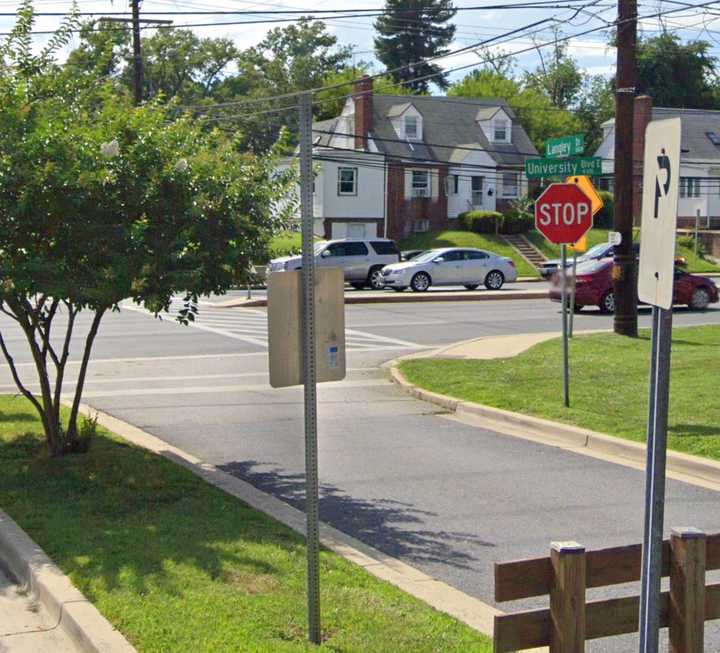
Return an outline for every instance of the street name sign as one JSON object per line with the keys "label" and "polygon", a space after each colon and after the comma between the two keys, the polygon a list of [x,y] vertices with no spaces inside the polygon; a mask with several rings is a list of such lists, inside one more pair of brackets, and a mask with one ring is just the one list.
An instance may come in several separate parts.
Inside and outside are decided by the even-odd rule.
{"label": "street name sign", "polygon": [[550,139],[545,143],[545,156],[551,158],[560,158],[581,155],[584,151],[585,143],[583,134],[572,135]]}
{"label": "street name sign", "polygon": [[592,202],[576,184],[558,183],[549,185],[535,202],[535,226],[550,242],[557,244],[572,244],[580,240],[592,226]]}
{"label": "street name sign", "polygon": [[681,122],[679,118],[650,122],[646,131],[643,184],[640,264],[639,271],[638,296],[641,301],[669,310],[672,306],[674,279],[675,240],[676,236],[681,128]]}
{"label": "street name sign", "polygon": [[528,179],[536,179],[552,177],[562,177],[583,175],[588,176],[598,176],[602,174],[602,161],[600,157],[575,157],[577,158],[557,159],[542,158],[534,159],[529,159],[525,161],[525,171]]}

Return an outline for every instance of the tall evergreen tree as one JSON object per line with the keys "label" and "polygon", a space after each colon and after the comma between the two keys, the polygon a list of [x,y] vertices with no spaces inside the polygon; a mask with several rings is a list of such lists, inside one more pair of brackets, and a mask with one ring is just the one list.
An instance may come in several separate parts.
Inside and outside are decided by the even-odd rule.
{"label": "tall evergreen tree", "polygon": [[[455,25],[448,23],[456,13],[451,0],[386,0],[385,13],[374,22],[378,35],[374,41],[375,51],[378,58],[387,68],[392,78],[396,83],[403,84],[415,94],[427,93],[431,82],[444,90],[450,85],[440,66],[425,60],[444,54],[455,33]],[[428,79],[418,79],[429,75],[434,75]]]}

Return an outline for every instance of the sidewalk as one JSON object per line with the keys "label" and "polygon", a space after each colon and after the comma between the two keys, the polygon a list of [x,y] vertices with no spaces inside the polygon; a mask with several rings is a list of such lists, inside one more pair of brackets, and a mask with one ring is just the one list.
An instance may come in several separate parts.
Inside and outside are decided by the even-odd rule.
{"label": "sidewalk", "polygon": [[58,628],[57,620],[53,620],[40,605],[27,595],[0,570],[0,652],[5,653],[70,653],[77,650],[62,629]]}

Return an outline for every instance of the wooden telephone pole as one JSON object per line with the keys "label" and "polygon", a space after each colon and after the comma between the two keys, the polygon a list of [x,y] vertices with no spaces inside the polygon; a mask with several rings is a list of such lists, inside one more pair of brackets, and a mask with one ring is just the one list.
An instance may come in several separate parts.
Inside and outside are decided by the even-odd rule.
{"label": "wooden telephone pole", "polygon": [[617,334],[637,337],[637,309],[635,256],[633,252],[633,172],[634,102],[636,82],[637,0],[618,0],[617,51],[615,137],[614,168],[614,194],[615,200],[614,229],[621,234],[621,244],[615,246],[613,274],[615,306],[614,329]]}
{"label": "wooden telephone pole", "polygon": [[133,83],[134,105],[139,106],[143,100],[144,74],[141,47],[141,23],[151,23],[159,25],[172,25],[172,20],[146,19],[140,19],[140,4],[141,0],[132,0],[132,19],[109,17],[101,17],[101,21],[124,23],[132,23],[133,67]]}

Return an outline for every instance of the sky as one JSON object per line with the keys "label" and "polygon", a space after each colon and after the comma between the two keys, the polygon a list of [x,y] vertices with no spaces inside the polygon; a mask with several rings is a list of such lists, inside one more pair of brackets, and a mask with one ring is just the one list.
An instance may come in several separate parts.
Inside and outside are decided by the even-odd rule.
{"label": "sky", "polygon": [[[492,38],[496,39],[489,47],[491,53],[524,51],[516,56],[516,72],[535,69],[540,63],[539,53],[532,46],[553,40],[552,24],[545,23],[510,37],[503,36],[508,32],[547,18],[555,18],[564,36],[579,35],[568,41],[569,50],[589,76],[595,74],[611,75],[614,70],[615,50],[607,45],[607,23],[616,17],[616,5],[610,0],[596,0],[585,4],[582,12],[564,8],[485,10],[459,11],[453,21],[457,26],[455,42],[450,46],[453,50],[473,45]],[[701,38],[713,44],[713,54],[720,57],[720,0],[710,5],[697,0],[639,0],[639,17],[648,16],[639,22],[639,32],[648,36],[656,35],[662,27],[657,17],[649,17],[660,12],[682,9],[662,19],[666,28],[678,32],[684,40]],[[255,11],[288,9],[308,10],[308,14],[326,9],[341,9],[351,11],[381,7],[384,2],[376,0],[286,0],[282,2],[254,2],[247,0],[220,0],[216,3],[200,0],[145,0],[141,6],[142,16],[150,17],[156,12],[181,11]],[[376,73],[382,70],[372,54],[373,29],[371,17],[353,18],[324,18],[329,31],[337,37],[340,44],[354,46],[356,61],[374,62]],[[268,30],[290,23],[221,25],[191,28],[201,37],[230,37],[241,49],[260,42]],[[284,17],[259,13],[252,16],[210,16],[204,15],[154,16],[173,19],[175,25],[273,19]],[[438,62],[446,69],[464,67],[451,74],[451,80],[459,79],[482,63],[481,55],[472,49]],[[129,0],[79,0],[79,9],[83,12],[96,12],[98,16],[108,12],[130,11]],[[13,0],[0,0],[0,12],[12,15],[0,17],[0,32],[5,32],[12,27],[18,3]],[[72,4],[67,0],[36,0],[35,7],[37,12],[66,12]],[[61,17],[37,17],[36,30],[52,30],[60,24]],[[501,4],[496,0],[455,0],[455,6],[461,8]],[[39,48],[49,37],[37,36],[35,40]],[[692,4],[694,8],[684,8],[683,4]],[[558,0],[557,4],[566,4],[567,0]],[[516,4],[522,0],[505,0]],[[587,30],[599,30],[582,35]]]}

